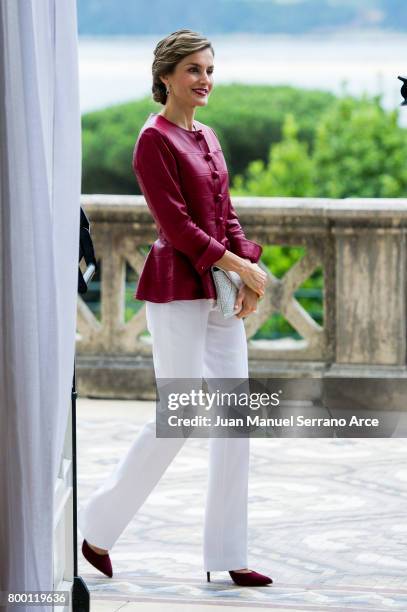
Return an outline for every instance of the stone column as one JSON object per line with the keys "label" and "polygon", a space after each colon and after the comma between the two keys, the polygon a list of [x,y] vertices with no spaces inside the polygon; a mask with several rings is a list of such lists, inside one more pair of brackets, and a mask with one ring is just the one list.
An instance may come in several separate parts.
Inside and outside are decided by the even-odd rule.
{"label": "stone column", "polygon": [[335,236],[336,248],[336,364],[391,365],[404,365],[406,361],[406,273],[405,232],[404,228],[335,227],[333,231]]}
{"label": "stone column", "polygon": [[385,434],[385,428],[394,425],[389,411],[405,410],[407,374],[406,367],[406,241],[402,215],[395,211],[386,210],[386,202],[375,201],[376,211],[370,209],[368,220],[361,201],[355,202],[353,212],[351,202],[345,202],[341,203],[347,214],[338,219],[342,211],[336,211],[337,218],[332,229],[334,239],[336,268],[335,277],[335,358],[324,376],[324,398],[334,417],[351,410],[354,414],[379,417],[382,424],[381,436],[391,435],[391,429]]}

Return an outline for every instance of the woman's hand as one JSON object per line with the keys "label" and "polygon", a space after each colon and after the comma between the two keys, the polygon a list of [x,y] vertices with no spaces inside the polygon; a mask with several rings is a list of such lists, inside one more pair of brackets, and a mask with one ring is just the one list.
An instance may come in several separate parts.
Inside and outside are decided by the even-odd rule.
{"label": "woman's hand", "polygon": [[241,318],[245,317],[249,314],[257,310],[258,297],[259,298],[258,294],[246,285],[242,285],[239,290],[236,298],[235,307],[237,314],[235,315],[237,318]]}
{"label": "woman's hand", "polygon": [[267,276],[266,272],[255,263],[253,263],[249,260],[246,260],[246,263],[244,267],[239,273],[240,276],[245,285],[246,285],[262,298],[264,295],[265,289],[265,285],[267,280]]}
{"label": "woman's hand", "polygon": [[222,257],[212,264],[224,270],[237,272],[244,284],[249,287],[261,297],[263,297],[265,292],[265,286],[268,276],[267,274],[258,264],[254,263],[249,259],[238,256],[230,251],[226,250]]}

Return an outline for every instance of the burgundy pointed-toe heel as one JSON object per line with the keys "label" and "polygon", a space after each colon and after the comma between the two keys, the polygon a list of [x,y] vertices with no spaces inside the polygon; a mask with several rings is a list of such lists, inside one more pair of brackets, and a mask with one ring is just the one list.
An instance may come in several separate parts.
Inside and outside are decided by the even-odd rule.
{"label": "burgundy pointed-toe heel", "polygon": [[[272,579],[266,576],[253,571],[245,573],[229,571],[230,576],[235,583],[240,586],[249,586],[247,587],[256,586],[264,586],[273,583]],[[210,573],[211,572],[207,571],[207,581],[210,582]]]}
{"label": "burgundy pointed-toe heel", "polygon": [[82,544],[82,552],[87,561],[93,565],[97,569],[107,576],[111,578],[113,575],[112,564],[108,553],[104,554],[98,554],[93,550],[90,547],[85,538]]}

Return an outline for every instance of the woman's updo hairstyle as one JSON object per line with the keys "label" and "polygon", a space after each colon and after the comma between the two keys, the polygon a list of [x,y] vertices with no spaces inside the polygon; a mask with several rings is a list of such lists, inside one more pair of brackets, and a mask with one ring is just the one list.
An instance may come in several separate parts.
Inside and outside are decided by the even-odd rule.
{"label": "woman's updo hairstyle", "polygon": [[211,42],[205,37],[198,33],[188,29],[181,29],[169,35],[157,43],[154,53],[154,60],[152,66],[153,83],[152,88],[153,100],[165,105],[167,99],[166,88],[165,84],[161,81],[160,76],[164,76],[173,72],[176,66],[182,59],[188,55],[209,47],[214,56],[214,52]]}

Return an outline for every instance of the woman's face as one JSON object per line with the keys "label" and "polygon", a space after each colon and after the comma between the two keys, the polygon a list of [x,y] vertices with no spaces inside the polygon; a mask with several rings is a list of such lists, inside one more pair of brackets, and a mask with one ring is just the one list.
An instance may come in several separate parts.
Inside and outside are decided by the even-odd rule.
{"label": "woman's face", "polygon": [[166,85],[171,87],[169,97],[175,102],[182,106],[205,106],[208,102],[208,98],[213,87],[213,56],[209,47],[184,57],[175,67],[174,72],[162,78]]}

